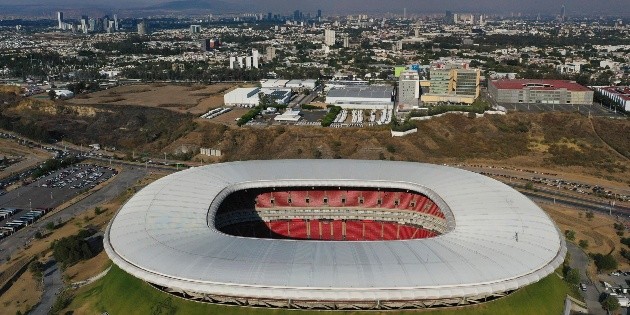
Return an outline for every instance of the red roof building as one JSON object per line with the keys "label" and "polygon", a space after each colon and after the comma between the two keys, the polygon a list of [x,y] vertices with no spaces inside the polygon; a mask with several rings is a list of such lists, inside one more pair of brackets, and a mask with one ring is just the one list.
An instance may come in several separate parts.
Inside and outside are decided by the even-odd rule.
{"label": "red roof building", "polygon": [[588,88],[573,81],[561,80],[518,79],[513,80],[500,80],[490,81],[488,90],[490,94],[498,103],[505,104],[528,103],[557,104],[589,105],[593,103],[593,91]]}

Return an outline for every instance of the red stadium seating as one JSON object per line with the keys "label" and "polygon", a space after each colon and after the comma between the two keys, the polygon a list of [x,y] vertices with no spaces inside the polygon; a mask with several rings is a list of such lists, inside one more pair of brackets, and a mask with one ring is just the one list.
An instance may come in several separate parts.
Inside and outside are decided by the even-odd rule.
{"label": "red stadium seating", "polygon": [[306,221],[304,220],[294,220],[289,222],[289,231],[288,236],[293,239],[306,239],[308,238],[307,234]]}
{"label": "red stadium seating", "polygon": [[333,207],[343,207],[345,203],[342,203],[342,199],[344,199],[346,195],[345,191],[339,190],[328,190],[324,192],[326,193],[325,194],[328,199],[328,206]]}
{"label": "red stadium seating", "polygon": [[321,207],[326,205],[324,202],[324,198],[326,198],[325,191],[317,190],[309,190],[311,191],[306,191],[308,192],[309,204],[310,207]]}

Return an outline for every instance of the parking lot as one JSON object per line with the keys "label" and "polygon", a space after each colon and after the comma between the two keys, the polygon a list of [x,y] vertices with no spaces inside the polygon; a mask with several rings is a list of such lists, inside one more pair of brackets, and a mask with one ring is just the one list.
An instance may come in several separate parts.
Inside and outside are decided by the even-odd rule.
{"label": "parking lot", "polygon": [[[598,288],[601,288],[602,295],[600,299],[607,295],[612,295],[617,297],[620,301],[623,307],[627,307],[628,300],[627,300],[630,296],[630,271],[617,271],[606,274],[600,275],[601,283],[598,283]],[[622,300],[626,300],[623,303]]]}
{"label": "parking lot", "polygon": [[106,167],[82,164],[66,168],[38,178],[35,182],[0,196],[0,239],[5,238],[19,230],[35,222],[52,209],[82,192],[90,189],[116,175],[117,171]]}
{"label": "parking lot", "polygon": [[553,104],[529,103],[530,104],[519,103],[517,104],[498,104],[509,111],[531,112],[535,113],[546,112],[575,112],[579,111],[581,114],[602,117],[624,117],[624,115],[620,113],[612,111],[608,108],[602,106],[598,104],[588,105]]}
{"label": "parking lot", "polygon": [[24,209],[46,209],[53,208],[59,205],[82,192],[90,189],[114,176],[117,172],[111,168],[100,166],[81,164],[60,170],[46,176],[40,178],[28,185],[11,191],[1,196],[0,197],[0,207]]}

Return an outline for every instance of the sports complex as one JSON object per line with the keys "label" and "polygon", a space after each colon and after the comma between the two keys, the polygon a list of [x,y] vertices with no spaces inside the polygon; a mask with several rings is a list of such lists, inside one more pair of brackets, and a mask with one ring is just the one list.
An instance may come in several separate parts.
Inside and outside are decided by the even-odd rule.
{"label": "sports complex", "polygon": [[501,297],[542,279],[562,264],[566,253],[564,240],[550,218],[529,199],[506,185],[487,177],[455,168],[420,163],[347,160],[275,160],[224,163],[194,168],[165,177],[144,188],[124,205],[107,228],[104,240],[107,254],[121,269],[163,291],[195,301],[259,307],[303,309],[406,309],[455,306],[480,303]]}

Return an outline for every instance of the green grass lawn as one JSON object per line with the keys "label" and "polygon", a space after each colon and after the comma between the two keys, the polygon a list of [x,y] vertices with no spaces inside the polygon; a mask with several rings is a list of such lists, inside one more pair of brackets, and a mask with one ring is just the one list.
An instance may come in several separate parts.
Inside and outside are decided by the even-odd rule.
{"label": "green grass lawn", "polygon": [[285,314],[320,314],[327,313],[332,315],[371,314],[401,314],[426,313],[433,315],[442,315],[453,314],[462,315],[497,314],[530,314],[534,315],[547,314],[561,314],[563,309],[565,296],[571,291],[568,285],[555,274],[550,275],[537,283],[522,289],[504,298],[477,306],[438,310],[424,311],[394,311],[382,312],[338,311],[333,312],[246,308],[198,303],[176,298],[153,288],[144,282],[126,273],[114,265],[107,276],[93,284],[83,288],[78,291],[72,303],[67,310],[73,310],[77,313],[98,313],[107,312],[112,315],[123,314],[226,314],[241,315],[245,314],[262,315]]}

